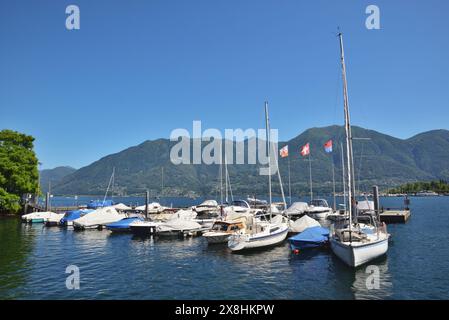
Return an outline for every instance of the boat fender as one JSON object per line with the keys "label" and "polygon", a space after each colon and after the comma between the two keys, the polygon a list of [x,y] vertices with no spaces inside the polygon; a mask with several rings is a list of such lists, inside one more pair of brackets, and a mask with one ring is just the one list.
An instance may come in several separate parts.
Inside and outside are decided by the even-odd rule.
{"label": "boat fender", "polygon": [[293,254],[297,255],[298,253],[299,255],[300,251],[299,249],[295,249],[291,252],[293,252]]}

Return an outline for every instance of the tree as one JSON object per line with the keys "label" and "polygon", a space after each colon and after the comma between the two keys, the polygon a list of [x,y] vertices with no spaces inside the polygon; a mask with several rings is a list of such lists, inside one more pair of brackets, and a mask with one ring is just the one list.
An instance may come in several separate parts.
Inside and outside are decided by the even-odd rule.
{"label": "tree", "polygon": [[38,183],[38,160],[33,149],[34,137],[11,130],[2,130],[0,133],[0,211],[16,213],[20,210],[20,200],[23,195],[29,193],[37,193],[39,188]]}

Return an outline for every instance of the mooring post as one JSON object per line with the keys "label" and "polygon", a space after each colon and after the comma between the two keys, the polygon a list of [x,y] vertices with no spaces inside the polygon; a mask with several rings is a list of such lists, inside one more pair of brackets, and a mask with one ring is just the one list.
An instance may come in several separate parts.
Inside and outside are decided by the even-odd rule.
{"label": "mooring post", "polygon": [[380,213],[379,207],[380,209],[379,203],[379,199],[378,186],[373,186],[373,193],[374,209],[377,216],[379,217]]}
{"label": "mooring post", "polygon": [[50,192],[47,192],[46,195],[45,206],[45,210],[47,213],[50,209]]}
{"label": "mooring post", "polygon": [[146,190],[145,208],[145,215],[146,219],[148,219],[149,203],[149,190]]}

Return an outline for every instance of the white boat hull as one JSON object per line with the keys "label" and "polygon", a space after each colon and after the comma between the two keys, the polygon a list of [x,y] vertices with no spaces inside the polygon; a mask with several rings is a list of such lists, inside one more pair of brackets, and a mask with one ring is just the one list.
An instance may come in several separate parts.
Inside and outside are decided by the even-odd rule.
{"label": "white boat hull", "polygon": [[348,265],[352,267],[356,267],[364,264],[374,259],[383,255],[387,252],[388,248],[388,237],[386,237],[377,241],[372,241],[367,243],[359,244],[354,242],[351,246],[349,243],[343,243],[335,239],[331,238],[330,240],[331,248],[335,255]]}
{"label": "white boat hull", "polygon": [[257,236],[245,234],[241,235],[234,235],[229,238],[228,245],[229,249],[233,251],[238,251],[246,249],[265,247],[275,245],[284,241],[288,233],[288,226],[279,228],[281,229],[271,234]]}

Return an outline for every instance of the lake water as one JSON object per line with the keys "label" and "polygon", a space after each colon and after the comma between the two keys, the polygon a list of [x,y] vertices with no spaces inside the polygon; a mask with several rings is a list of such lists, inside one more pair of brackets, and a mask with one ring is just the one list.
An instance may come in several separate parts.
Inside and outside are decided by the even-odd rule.
{"label": "lake water", "polygon": [[[329,251],[317,250],[291,255],[287,242],[269,249],[243,253],[232,253],[224,246],[208,246],[206,241],[200,237],[181,240],[138,239],[129,234],[114,235],[107,230],[76,232],[55,227],[47,228],[40,224],[26,225],[13,218],[0,218],[0,299],[449,299],[449,247],[447,243],[449,228],[449,197],[434,197],[430,198],[412,198],[411,203],[412,216],[408,223],[387,226],[392,237],[388,254],[372,263],[380,269],[380,289],[367,289],[366,282],[368,274],[365,266],[354,270],[347,267]],[[65,283],[68,276],[65,272],[68,265],[77,265],[80,271],[80,290],[68,290]],[[385,206],[402,206],[402,198],[385,198],[380,201]],[[174,199],[165,199],[176,205],[196,203],[200,200]],[[143,202],[137,198],[124,203]],[[70,200],[54,199],[65,203]]]}

